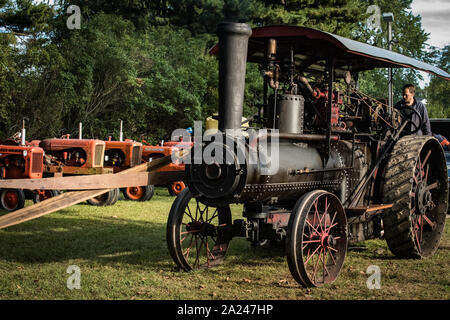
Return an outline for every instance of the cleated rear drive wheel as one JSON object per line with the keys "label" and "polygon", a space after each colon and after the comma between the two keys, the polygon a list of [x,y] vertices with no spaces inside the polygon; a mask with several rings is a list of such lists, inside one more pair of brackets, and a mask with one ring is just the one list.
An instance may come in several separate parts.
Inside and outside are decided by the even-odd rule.
{"label": "cleated rear drive wheel", "polygon": [[290,271],[295,280],[304,287],[317,287],[334,282],[337,278],[343,266],[347,248],[347,221],[344,209],[340,201],[335,195],[323,190],[317,190],[308,193],[301,197],[297,202],[289,219],[287,236],[286,240],[287,256],[287,260]]}
{"label": "cleated rear drive wheel", "polygon": [[135,201],[146,201],[150,200],[153,196],[154,192],[154,186],[152,185],[147,185],[149,186],[130,187],[124,188],[122,191],[125,198],[125,199]]}
{"label": "cleated rear drive wheel", "polygon": [[176,181],[172,183],[168,186],[168,191],[171,196],[176,196],[186,187],[184,182],[182,181]]}
{"label": "cleated rear drive wheel", "polygon": [[17,189],[1,189],[0,194],[0,202],[1,208],[5,210],[10,212],[13,211],[18,210],[24,207],[25,203],[25,195],[23,190]]}
{"label": "cleated rear drive wheel", "polygon": [[393,207],[383,214],[383,221],[384,233],[389,249],[399,258],[424,258],[432,256],[437,249],[443,232],[448,204],[448,192],[447,172],[445,158],[441,147],[436,139],[430,136],[406,136],[399,140],[395,146],[386,165],[384,174],[383,195],[382,202],[387,203],[394,203]]}
{"label": "cleated rear drive wheel", "polygon": [[40,202],[56,196],[60,194],[59,193],[57,190],[33,190],[33,201],[34,203],[38,203]]}
{"label": "cleated rear drive wheel", "polygon": [[170,254],[177,265],[181,269],[187,271],[194,269],[211,267],[220,264],[224,258],[232,237],[232,220],[230,207],[228,206],[217,208],[209,207],[202,204],[195,198],[192,195],[187,187],[176,198],[171,208],[168,219],[167,228],[167,241]]}

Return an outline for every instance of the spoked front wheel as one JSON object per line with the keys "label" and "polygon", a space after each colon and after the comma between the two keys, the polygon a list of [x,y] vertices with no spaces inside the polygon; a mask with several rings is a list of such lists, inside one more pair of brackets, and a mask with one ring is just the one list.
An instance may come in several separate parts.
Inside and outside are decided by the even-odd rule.
{"label": "spoked front wheel", "polygon": [[338,276],[342,267],[345,258],[347,247],[347,221],[344,209],[338,198],[334,195],[326,191],[318,190],[306,194],[301,198],[297,202],[290,217],[286,242],[287,248],[287,257],[288,265],[292,275],[297,282],[305,287],[315,287],[334,282]]}
{"label": "spoked front wheel", "polygon": [[217,208],[205,206],[196,199],[192,195],[188,188],[184,188],[174,201],[168,218],[167,229],[167,241],[170,253],[177,266],[186,271],[194,269],[211,267],[220,264],[224,258],[230,241],[232,237],[232,223],[231,212],[229,206]]}

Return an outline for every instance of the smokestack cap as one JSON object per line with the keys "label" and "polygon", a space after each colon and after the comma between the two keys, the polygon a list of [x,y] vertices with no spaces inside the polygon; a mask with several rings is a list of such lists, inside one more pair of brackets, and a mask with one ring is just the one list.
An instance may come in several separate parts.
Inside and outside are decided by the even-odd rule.
{"label": "smokestack cap", "polygon": [[252,32],[252,30],[248,25],[244,23],[226,22],[222,22],[218,24],[217,29],[217,33],[220,37],[223,34],[237,34],[251,36]]}

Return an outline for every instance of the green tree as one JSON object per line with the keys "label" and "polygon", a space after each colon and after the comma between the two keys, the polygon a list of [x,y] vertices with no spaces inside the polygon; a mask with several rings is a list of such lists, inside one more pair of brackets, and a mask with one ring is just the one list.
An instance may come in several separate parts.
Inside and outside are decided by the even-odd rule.
{"label": "green tree", "polygon": [[[382,12],[392,12],[394,16],[394,21],[392,25],[392,40],[393,38],[392,50],[421,61],[432,62],[433,54],[429,49],[427,42],[429,35],[422,28],[420,16],[416,16],[410,11],[412,0],[380,0],[376,1],[363,1],[366,7],[373,4],[378,5]],[[362,73],[360,79],[361,90],[377,98],[387,98],[388,94],[388,76],[387,69],[377,69],[369,72]],[[401,99],[403,85],[407,83],[415,84],[418,89],[417,95],[423,97],[423,93],[419,87],[419,82],[424,79],[418,72],[412,69],[404,69],[394,68],[393,75],[394,103]],[[379,47],[387,49],[388,47],[386,36],[387,32],[387,24],[381,21],[381,30],[375,30],[367,28],[365,21],[361,21],[359,28],[355,29],[354,36],[355,39]]]}
{"label": "green tree", "polygon": [[344,36],[349,36],[351,32],[362,19],[365,15],[365,9],[363,9],[360,1],[356,0],[320,0],[316,1],[302,0],[263,0],[261,1],[254,1],[253,7],[255,10],[252,16],[252,20],[255,25],[288,24],[310,27]]}
{"label": "green tree", "polygon": [[[430,117],[437,118],[450,118],[450,106],[448,101],[448,97],[450,97],[450,85],[449,81],[442,78],[436,76],[432,76],[429,85],[425,89],[427,100],[427,107]],[[439,50],[437,62],[439,67],[444,70],[448,72],[450,71],[450,44],[445,46],[442,50]]]}

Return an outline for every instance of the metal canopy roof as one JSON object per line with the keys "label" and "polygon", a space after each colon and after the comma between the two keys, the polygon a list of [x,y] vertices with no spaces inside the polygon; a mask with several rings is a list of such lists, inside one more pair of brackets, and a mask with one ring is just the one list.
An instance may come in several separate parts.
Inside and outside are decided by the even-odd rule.
{"label": "metal canopy roof", "polygon": [[[252,29],[252,34],[249,40],[248,61],[262,63],[264,62],[264,55],[266,48],[266,40],[270,38],[277,38],[278,56],[280,60],[289,57],[290,49],[294,48],[294,56],[296,65],[308,72],[321,72],[325,70],[327,60],[331,55],[335,60],[336,73],[342,73],[347,70],[354,72],[369,70],[376,68],[411,68],[430,73],[450,81],[450,74],[443,70],[434,66],[397,53],[336,35],[306,27],[290,26],[266,26]],[[216,45],[209,51],[213,56],[218,54],[218,45]]]}

